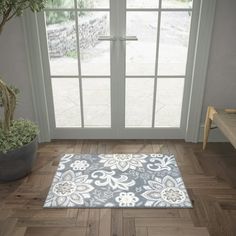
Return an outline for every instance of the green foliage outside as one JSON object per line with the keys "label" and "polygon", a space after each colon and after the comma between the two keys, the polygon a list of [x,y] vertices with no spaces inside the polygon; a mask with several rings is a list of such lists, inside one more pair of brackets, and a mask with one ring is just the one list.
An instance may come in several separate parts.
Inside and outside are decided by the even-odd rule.
{"label": "green foliage outside", "polygon": [[11,125],[10,128],[9,132],[5,132],[0,126],[0,153],[5,153],[11,150],[15,150],[29,143],[33,140],[35,139],[39,132],[38,127],[32,122],[28,120],[25,120],[21,119],[19,120],[14,120]]}
{"label": "green foliage outside", "polygon": [[[55,11],[50,11],[48,12],[47,13],[47,24],[53,24],[60,23],[68,21],[73,20],[75,19],[75,15],[73,12],[67,11],[53,12]],[[49,0],[47,6],[47,8],[74,8],[74,1],[72,0]],[[93,7],[92,0],[79,0],[78,3],[78,8],[91,8]],[[83,12],[79,12],[78,14],[79,16],[83,16],[87,13]]]}
{"label": "green foliage outside", "polygon": [[185,2],[191,2],[193,0],[178,0],[176,1]]}
{"label": "green foliage outside", "polygon": [[60,23],[70,21],[75,19],[75,16],[73,12],[69,12],[69,11],[66,12],[62,11],[58,12],[54,11],[51,11],[46,13],[46,21],[47,25]]}
{"label": "green foliage outside", "polygon": [[77,52],[78,51],[75,50],[67,52],[66,56],[69,57],[77,59],[78,58],[77,53]]}

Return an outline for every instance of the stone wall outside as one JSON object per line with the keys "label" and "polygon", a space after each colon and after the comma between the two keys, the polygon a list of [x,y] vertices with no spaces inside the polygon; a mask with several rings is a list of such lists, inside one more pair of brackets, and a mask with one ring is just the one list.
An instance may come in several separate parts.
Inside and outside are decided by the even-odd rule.
{"label": "stone wall outside", "polygon": [[[67,56],[72,52],[76,52],[77,48],[76,32],[75,23],[74,21],[64,23],[51,25],[47,29],[48,47],[50,58],[55,58]],[[107,34],[108,25],[107,24],[107,15],[101,15],[99,16],[87,17],[79,18],[79,30],[80,50],[86,49],[95,46],[98,42],[98,36]]]}

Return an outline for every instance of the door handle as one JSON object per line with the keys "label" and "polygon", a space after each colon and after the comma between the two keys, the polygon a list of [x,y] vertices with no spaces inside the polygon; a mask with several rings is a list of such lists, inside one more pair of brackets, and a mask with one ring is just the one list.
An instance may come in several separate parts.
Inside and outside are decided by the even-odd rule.
{"label": "door handle", "polygon": [[[116,37],[112,36],[99,36],[98,39],[100,41],[116,41],[117,39]],[[126,36],[124,37],[120,37],[119,40],[122,41],[138,41],[138,38],[135,36]]]}
{"label": "door handle", "polygon": [[138,38],[135,36],[127,36],[119,38],[121,41],[138,41]]}
{"label": "door handle", "polygon": [[110,36],[99,36],[98,39],[100,41],[116,41],[117,40],[116,37]]}

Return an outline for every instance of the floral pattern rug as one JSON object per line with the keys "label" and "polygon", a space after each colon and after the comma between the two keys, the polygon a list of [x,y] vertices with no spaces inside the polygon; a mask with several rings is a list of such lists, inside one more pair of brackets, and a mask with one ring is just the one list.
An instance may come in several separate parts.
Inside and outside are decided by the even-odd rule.
{"label": "floral pattern rug", "polygon": [[112,207],[134,207],[143,208],[147,207],[152,208],[191,208],[192,206],[175,159],[174,155],[154,154],[66,154],[61,159],[44,205],[45,208],[81,208],[88,207],[93,208]]}

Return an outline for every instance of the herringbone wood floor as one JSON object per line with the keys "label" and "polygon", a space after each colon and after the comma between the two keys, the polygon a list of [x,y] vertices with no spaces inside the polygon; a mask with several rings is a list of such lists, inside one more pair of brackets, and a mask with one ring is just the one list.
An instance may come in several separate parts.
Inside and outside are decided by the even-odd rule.
{"label": "herringbone wood floor", "polygon": [[[146,141],[142,140],[122,141],[86,141],[55,141],[51,143],[40,145],[38,156],[33,173],[24,179],[9,183],[0,183],[0,235],[9,236],[55,236],[70,236],[74,235],[85,236],[123,236],[205,236],[209,235],[216,236],[236,236],[236,152],[230,144],[224,143],[209,144],[206,151],[202,152],[200,144],[190,144],[183,141]],[[174,153],[194,206],[194,209],[42,209],[43,204],[53,177],[56,171],[60,156],[64,153],[159,153]]]}

